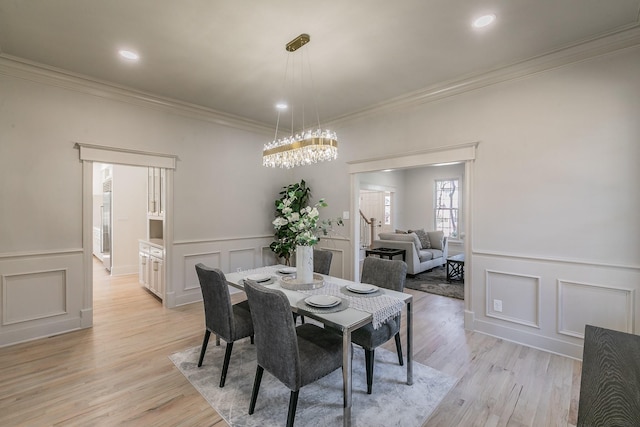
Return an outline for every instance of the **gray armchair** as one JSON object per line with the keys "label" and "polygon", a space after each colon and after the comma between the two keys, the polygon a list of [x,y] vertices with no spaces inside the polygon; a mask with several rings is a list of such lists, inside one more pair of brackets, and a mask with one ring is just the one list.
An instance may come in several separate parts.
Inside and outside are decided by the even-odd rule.
{"label": "gray armchair", "polygon": [[[352,342],[362,347],[365,352],[365,358],[367,381],[367,393],[372,394],[373,372],[376,348],[394,337],[397,351],[399,364],[403,366],[403,360],[400,333],[401,314],[389,320],[378,329],[374,329],[372,324],[368,324],[352,332]],[[373,257],[366,257],[363,264],[361,282],[400,292],[403,292],[407,271],[407,264],[399,260],[389,260]]]}
{"label": "gray armchair", "polygon": [[249,282],[245,284],[245,289],[251,309],[251,314],[255,330],[255,342],[257,350],[257,368],[250,402],[249,413],[253,415],[263,373],[265,369],[291,390],[286,426],[293,426],[300,388],[329,374],[342,366],[342,340],[339,335],[312,324],[306,324],[295,326],[289,301],[283,292]]}
{"label": "gray armchair", "polygon": [[234,341],[247,337],[251,337],[252,344],[254,332],[249,306],[247,300],[232,306],[227,283],[224,273],[219,269],[211,268],[200,263],[195,266],[200,284],[204,302],[206,330],[197,367],[202,366],[211,331],[227,342],[219,387],[224,387],[226,377]]}

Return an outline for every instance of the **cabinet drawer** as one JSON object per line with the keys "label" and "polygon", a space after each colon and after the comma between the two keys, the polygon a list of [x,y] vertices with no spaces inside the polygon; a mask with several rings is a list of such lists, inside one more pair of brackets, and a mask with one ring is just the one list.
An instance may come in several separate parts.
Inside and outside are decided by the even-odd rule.
{"label": "cabinet drawer", "polygon": [[150,247],[149,245],[144,243],[140,243],[139,246],[139,251],[142,252],[149,253],[150,249]]}
{"label": "cabinet drawer", "polygon": [[158,258],[163,258],[163,250],[154,247],[150,247],[150,254]]}

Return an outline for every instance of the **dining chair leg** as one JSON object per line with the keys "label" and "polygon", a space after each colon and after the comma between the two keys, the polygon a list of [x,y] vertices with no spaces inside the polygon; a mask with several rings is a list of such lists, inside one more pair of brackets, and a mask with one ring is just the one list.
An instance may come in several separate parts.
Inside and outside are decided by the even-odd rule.
{"label": "dining chair leg", "polygon": [[250,401],[249,413],[251,416],[254,412],[256,402],[258,393],[260,386],[263,373],[264,369],[258,364],[256,371],[252,393]]}
{"label": "dining chair leg", "polygon": [[365,362],[367,382],[367,394],[372,394],[373,370],[374,366],[375,354],[375,350],[365,350]]}
{"label": "dining chair leg", "polygon": [[293,427],[294,423],[294,421],[297,405],[299,390],[295,391],[291,391],[290,399],[289,403],[289,407],[286,426],[289,427]]}
{"label": "dining chair leg", "polygon": [[208,330],[206,330],[202,346],[198,364],[197,366],[201,368],[203,361],[208,343],[211,332]]}
{"label": "dining chair leg", "polygon": [[254,344],[254,335],[252,335],[251,334],[250,339],[251,344]]}
{"label": "dining chair leg", "polygon": [[233,342],[228,342],[226,346],[225,356],[224,359],[222,372],[219,386],[220,388],[224,387],[228,368],[232,351],[233,346]]}
{"label": "dining chair leg", "polygon": [[400,336],[400,333],[395,334],[396,351],[397,350],[399,365],[402,366],[404,365],[403,361],[402,348]]}

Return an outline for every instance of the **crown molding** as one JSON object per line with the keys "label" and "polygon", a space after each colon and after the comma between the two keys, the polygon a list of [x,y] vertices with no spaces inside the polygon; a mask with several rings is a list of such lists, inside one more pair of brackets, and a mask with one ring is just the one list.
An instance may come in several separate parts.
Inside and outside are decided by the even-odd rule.
{"label": "crown molding", "polygon": [[103,98],[168,112],[213,123],[224,126],[269,135],[273,134],[273,129],[261,123],[237,116],[200,106],[169,98],[162,97],[105,81],[94,79],[89,77],[26,60],[15,56],[0,53],[0,74],[66,89]]}
{"label": "crown molding", "polygon": [[[329,120],[327,124],[335,127],[338,124],[370,116],[424,104],[506,81],[522,78],[604,55],[628,48],[634,48],[640,46],[640,24],[636,23],[618,31],[572,44],[556,50],[519,62],[435,85],[394,98],[358,111],[346,114]],[[273,129],[267,125],[241,117],[189,103],[155,95],[48,66],[0,52],[0,74],[67,89],[104,98],[123,102],[211,122],[223,126],[269,135],[273,134]]]}
{"label": "crown molding", "polygon": [[424,104],[507,81],[526,77],[622,50],[640,46],[640,24],[636,23],[621,30],[598,37],[586,40],[522,61],[435,85],[391,99],[355,112],[346,114],[328,121],[327,125],[334,127],[338,124],[366,117]]}

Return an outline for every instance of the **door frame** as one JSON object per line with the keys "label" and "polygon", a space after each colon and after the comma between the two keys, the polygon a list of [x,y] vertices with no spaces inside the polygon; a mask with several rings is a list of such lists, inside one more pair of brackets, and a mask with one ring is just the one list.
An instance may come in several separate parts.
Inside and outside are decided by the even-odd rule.
{"label": "door frame", "polygon": [[[422,151],[348,162],[351,186],[350,213],[352,218],[358,218],[359,206],[360,183],[359,174],[364,173],[382,171],[388,169],[405,169],[451,163],[465,163],[464,183],[465,187],[463,206],[465,206],[464,224],[465,232],[465,243],[464,247],[465,259],[464,283],[465,329],[473,330],[474,315],[471,303],[473,297],[470,281],[473,266],[472,257],[473,232],[472,228],[473,206],[473,168],[479,141],[435,148]],[[359,256],[357,245],[352,245],[352,277],[357,281],[360,276]],[[358,221],[352,221],[350,233],[351,241],[359,242],[359,230]]]}
{"label": "door frame", "polygon": [[83,294],[83,306],[81,314],[81,327],[85,328],[93,326],[93,266],[92,262],[93,234],[93,162],[146,167],[158,167],[166,169],[166,179],[165,193],[166,199],[164,224],[165,252],[165,264],[163,281],[165,285],[163,299],[163,306],[170,307],[170,303],[166,300],[166,295],[173,291],[172,284],[165,279],[171,276],[171,260],[173,236],[172,232],[173,228],[173,173],[176,168],[177,155],[141,151],[83,143],[77,142],[74,147],[79,150],[82,167],[82,225],[84,289]]}

